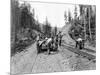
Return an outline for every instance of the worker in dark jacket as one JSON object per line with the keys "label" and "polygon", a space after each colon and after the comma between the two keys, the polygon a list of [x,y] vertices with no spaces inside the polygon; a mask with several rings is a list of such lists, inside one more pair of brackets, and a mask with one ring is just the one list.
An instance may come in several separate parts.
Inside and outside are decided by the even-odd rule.
{"label": "worker in dark jacket", "polygon": [[79,37],[76,41],[76,49],[79,45],[79,49],[85,48],[84,47],[84,40],[83,39]]}

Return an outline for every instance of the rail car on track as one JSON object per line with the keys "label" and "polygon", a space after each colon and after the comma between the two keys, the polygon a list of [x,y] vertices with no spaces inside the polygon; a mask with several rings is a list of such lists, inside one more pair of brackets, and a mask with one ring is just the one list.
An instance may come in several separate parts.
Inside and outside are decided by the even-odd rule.
{"label": "rail car on track", "polygon": [[40,53],[46,51],[47,51],[49,55],[51,51],[57,51],[58,49],[58,42],[52,38],[44,38],[46,39],[38,40],[37,43],[37,53]]}

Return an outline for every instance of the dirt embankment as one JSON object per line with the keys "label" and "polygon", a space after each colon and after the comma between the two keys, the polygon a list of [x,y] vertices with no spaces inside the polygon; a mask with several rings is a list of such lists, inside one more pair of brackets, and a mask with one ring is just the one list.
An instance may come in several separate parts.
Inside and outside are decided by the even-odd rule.
{"label": "dirt embankment", "polygon": [[71,29],[71,24],[67,23],[62,29],[62,34],[64,34],[63,38],[62,38],[67,45],[71,45],[74,46],[75,45],[75,41],[69,36],[69,32],[68,34],[70,27]]}
{"label": "dirt embankment", "polygon": [[29,73],[31,72],[32,67],[34,60],[35,62],[35,57],[37,56],[36,45],[35,43],[33,44],[27,48],[23,51],[19,53],[17,53],[13,56],[11,58],[11,73],[14,74],[18,73],[19,74],[24,72]]}

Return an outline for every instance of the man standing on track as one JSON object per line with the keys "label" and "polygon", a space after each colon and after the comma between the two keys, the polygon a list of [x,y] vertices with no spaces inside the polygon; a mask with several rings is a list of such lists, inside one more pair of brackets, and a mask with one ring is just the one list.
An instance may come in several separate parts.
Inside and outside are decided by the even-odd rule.
{"label": "man standing on track", "polygon": [[84,40],[83,39],[79,37],[76,41],[76,49],[79,45],[79,49],[85,48],[84,47]]}
{"label": "man standing on track", "polygon": [[60,32],[59,39],[59,45],[60,47],[62,42],[62,38],[63,34],[62,36]]}

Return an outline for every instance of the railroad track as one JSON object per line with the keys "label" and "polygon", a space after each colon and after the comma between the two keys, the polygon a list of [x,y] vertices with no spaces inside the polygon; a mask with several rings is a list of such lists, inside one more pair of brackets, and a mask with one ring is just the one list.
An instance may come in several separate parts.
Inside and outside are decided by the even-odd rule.
{"label": "railroad track", "polygon": [[95,60],[96,58],[97,57],[93,55],[82,51],[78,49],[64,45],[61,46],[69,50],[70,51],[71,51],[77,54],[90,60]]}

